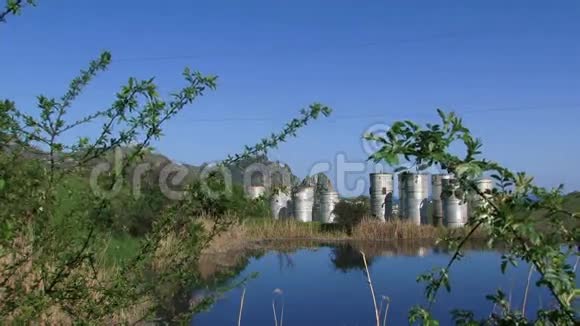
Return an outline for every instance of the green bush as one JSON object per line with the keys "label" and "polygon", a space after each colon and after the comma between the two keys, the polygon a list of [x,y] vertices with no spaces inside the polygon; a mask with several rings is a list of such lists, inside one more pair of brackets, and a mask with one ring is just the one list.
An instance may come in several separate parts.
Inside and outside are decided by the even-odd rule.
{"label": "green bush", "polygon": [[344,225],[348,230],[352,230],[353,227],[361,222],[365,217],[369,216],[370,207],[370,203],[369,198],[364,196],[360,196],[360,197],[348,199],[341,199],[336,205],[333,211],[336,217],[335,222],[339,224]]}

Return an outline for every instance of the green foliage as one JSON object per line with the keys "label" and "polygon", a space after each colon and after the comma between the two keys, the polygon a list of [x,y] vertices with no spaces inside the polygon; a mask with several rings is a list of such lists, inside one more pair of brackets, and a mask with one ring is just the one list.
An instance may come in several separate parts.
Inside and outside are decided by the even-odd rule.
{"label": "green foliage", "polygon": [[[263,197],[255,199],[248,199],[242,186],[233,184],[231,190],[226,190],[223,178],[219,175],[214,173],[203,181],[197,180],[193,182],[189,189],[189,193],[197,204],[194,208],[194,213],[200,215],[234,215],[240,218],[263,217],[270,217],[270,210],[268,201]],[[208,187],[211,195],[208,196]]]}
{"label": "green foliage", "polygon": [[[141,80],[130,78],[117,94],[114,102],[109,108],[89,114],[75,122],[68,122],[65,118],[75,99],[98,73],[106,69],[111,61],[111,55],[106,51],[73,80],[61,99],[38,96],[39,115],[22,113],[11,100],[0,101],[0,235],[0,317],[11,322],[37,321],[51,323],[72,321],[83,324],[129,322],[120,314],[143,303],[145,312],[136,317],[144,319],[162,317],[168,321],[179,321],[197,307],[187,307],[186,314],[171,314],[167,303],[176,295],[187,296],[189,290],[200,281],[195,268],[202,251],[215,236],[234,222],[226,216],[232,211],[253,216],[263,215],[267,208],[265,200],[250,201],[243,197],[243,189],[236,187],[232,193],[224,192],[223,180],[212,178],[183,187],[185,194],[183,200],[171,201],[163,196],[158,186],[150,180],[158,180],[156,173],[149,174],[140,196],[136,198],[124,178],[147,152],[152,141],[161,137],[164,124],[174,117],[199,96],[216,87],[216,78],[185,69],[183,74],[185,85],[166,100],[159,95],[153,79]],[[331,110],[320,105],[313,105],[279,134],[260,143],[236,158],[242,158],[257,152],[264,153],[322,114],[327,115]],[[86,179],[95,163],[105,160],[112,150],[130,148],[118,167],[97,180],[101,191],[96,191]],[[92,139],[82,137],[76,144],[66,144],[60,140],[65,132],[80,128],[89,123],[102,123],[101,133]],[[235,164],[237,159],[228,159],[227,164]],[[201,216],[211,220],[209,227]]]}
{"label": "green foliage", "polygon": [[4,22],[6,21],[6,17],[11,14],[14,15],[18,15],[20,14],[22,9],[25,5],[26,4],[34,6],[36,5],[36,0],[6,0],[6,3],[4,7],[0,12],[0,23]]}
{"label": "green foliage", "polygon": [[343,199],[338,202],[335,206],[333,212],[336,216],[335,221],[337,223],[345,226],[348,230],[352,230],[352,228],[358,224],[367,216],[370,209],[370,203],[369,198],[364,196],[359,197],[350,199]]}
{"label": "green foliage", "polygon": [[[534,265],[540,276],[537,286],[547,288],[558,303],[556,309],[541,309],[536,322],[543,324],[547,322],[560,325],[572,325],[575,321],[573,303],[578,292],[572,267],[567,262],[569,258],[578,257],[576,244],[580,242],[580,233],[578,229],[578,219],[580,212],[565,210],[562,187],[547,189],[534,185],[533,178],[522,172],[513,172],[495,162],[480,158],[482,143],[463,125],[462,120],[453,113],[447,114],[438,109],[441,120],[441,124],[428,124],[422,127],[410,121],[395,122],[385,137],[366,134],[366,138],[381,143],[383,147],[369,158],[375,161],[383,160],[392,165],[399,165],[402,159],[411,163],[411,167],[421,171],[436,165],[454,175],[458,181],[458,193],[466,199],[470,195],[483,200],[475,215],[468,223],[472,230],[463,238],[452,237],[445,239],[456,251],[445,268],[436,270],[421,276],[419,280],[427,283],[426,290],[427,299],[431,303],[435,300],[438,290],[443,287],[450,291],[449,275],[452,265],[462,257],[462,247],[478,228],[484,227],[489,236],[488,244],[502,243],[508,248],[501,266],[502,273],[519,259]],[[491,324],[517,324],[526,318],[511,308],[499,316],[490,317]],[[484,174],[489,175],[496,181],[497,187],[490,193],[483,193],[477,189],[476,180]],[[429,320],[428,309],[415,308],[410,316],[410,321],[422,320],[426,324]],[[457,143],[461,144],[465,151],[463,155],[453,154],[450,148]],[[500,293],[487,297],[501,308],[503,301]],[[467,315],[463,313],[460,317],[464,320]],[[401,171],[407,168],[396,168]]]}
{"label": "green foliage", "polygon": [[409,313],[409,323],[413,325],[415,325],[419,321],[421,325],[428,326],[438,326],[440,325],[438,321],[434,319],[429,311],[421,307],[416,306],[411,309]]}
{"label": "green foliage", "polygon": [[[184,215],[188,203],[176,203],[152,223],[150,232],[140,240],[139,249],[131,259],[124,260],[113,270],[105,272],[106,266],[99,265],[98,259],[108,232],[125,228],[106,224],[120,199],[103,198],[93,193],[82,173],[90,160],[100,157],[115,147],[136,143],[136,150],[123,164],[127,167],[152,140],[160,137],[162,124],[174,116],[204,91],[215,87],[215,79],[185,70],[184,75],[187,85],[166,102],[159,97],[152,80],[138,81],[132,78],[117,96],[117,101],[109,108],[68,124],[64,118],[73,101],[96,74],[106,68],[112,58],[106,51],[77,77],[71,83],[67,92],[59,100],[38,96],[39,116],[35,117],[21,112],[9,101],[2,101],[2,151],[1,156],[3,188],[1,193],[3,205],[0,225],[2,258],[0,270],[2,274],[0,315],[11,320],[38,320],[51,308],[79,321],[105,320],[121,309],[129,308],[144,297],[151,297],[159,281],[169,278],[172,285],[181,286],[195,277],[185,277],[183,272],[195,262],[204,244],[205,231],[191,215]],[[98,120],[104,120],[102,133],[92,142],[85,139],[77,144],[69,146],[59,142],[60,136],[67,131]],[[168,263],[176,263],[162,270],[154,268],[167,237],[172,234],[181,238],[177,245],[168,251]],[[179,250],[189,251],[188,257],[180,257]],[[43,147],[47,152],[34,148],[32,143]],[[102,273],[110,273],[101,284]],[[113,132],[112,125],[118,126],[120,130]],[[113,181],[106,189],[115,187]],[[125,201],[123,209],[130,208]]]}

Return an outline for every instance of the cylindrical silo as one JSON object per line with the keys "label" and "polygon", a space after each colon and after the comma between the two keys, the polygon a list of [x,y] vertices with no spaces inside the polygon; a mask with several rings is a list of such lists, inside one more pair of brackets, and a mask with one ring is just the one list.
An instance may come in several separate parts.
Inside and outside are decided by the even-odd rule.
{"label": "cylindrical silo", "polygon": [[287,193],[281,192],[277,192],[272,195],[270,200],[271,210],[272,216],[274,220],[289,218],[291,213],[291,197]]}
{"label": "cylindrical silo", "polygon": [[369,191],[370,195],[371,215],[383,221],[392,217],[393,183],[393,174],[385,173],[370,173],[370,186]]}
{"label": "cylindrical silo", "polygon": [[266,188],[263,186],[249,186],[246,190],[246,194],[249,199],[256,199],[266,194]]}
{"label": "cylindrical silo", "polygon": [[464,226],[466,221],[467,209],[466,211],[467,206],[465,202],[457,181],[456,179],[443,179],[442,182],[443,189],[441,194],[443,209],[443,219],[444,225],[450,228],[456,228]]}
{"label": "cylindrical silo", "polygon": [[314,188],[310,187],[299,187],[293,195],[293,202],[294,206],[293,213],[296,220],[303,222],[311,222],[312,220],[313,207],[314,195]]}
{"label": "cylindrical silo", "polygon": [[438,174],[436,175],[432,175],[432,193],[431,197],[432,201],[432,214],[433,224],[436,226],[442,225],[443,215],[443,208],[441,195],[442,193],[442,179],[449,179],[453,177],[448,174]]}
{"label": "cylindrical silo", "polygon": [[[476,186],[479,192],[487,197],[491,195],[494,187],[494,183],[492,179],[482,178],[475,181]],[[469,217],[473,217],[478,207],[482,204],[485,199],[481,197],[482,196],[474,191],[470,194],[469,207]]]}
{"label": "cylindrical silo", "polygon": [[428,224],[428,185],[430,181],[429,174],[407,173],[403,176],[404,200],[404,211],[403,215],[406,220],[417,225],[424,224]]}
{"label": "cylindrical silo", "polygon": [[320,199],[320,221],[323,223],[333,223],[335,218],[335,214],[333,212],[336,204],[339,200],[338,192],[329,191],[325,191],[327,192],[322,192]]}
{"label": "cylindrical silo", "polygon": [[406,173],[402,173],[398,174],[398,192],[399,204],[398,211],[400,219],[406,219],[405,198],[405,177]]}
{"label": "cylindrical silo", "polygon": [[312,218],[312,221],[321,221],[321,199],[319,193],[318,195],[315,189],[315,194],[313,198]]}

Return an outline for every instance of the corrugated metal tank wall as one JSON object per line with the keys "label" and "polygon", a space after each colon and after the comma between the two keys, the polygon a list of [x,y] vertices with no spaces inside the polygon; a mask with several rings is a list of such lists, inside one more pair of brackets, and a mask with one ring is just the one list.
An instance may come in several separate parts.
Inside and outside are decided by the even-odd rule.
{"label": "corrugated metal tank wall", "polygon": [[339,197],[337,192],[329,191],[325,191],[327,192],[322,192],[321,196],[320,205],[320,219],[322,223],[334,223],[335,217],[333,211],[337,202],[339,201]]}
{"label": "corrugated metal tank wall", "polygon": [[294,206],[293,213],[296,220],[303,222],[311,222],[312,220],[313,209],[314,199],[314,187],[300,187],[293,194],[293,202]]}
{"label": "corrugated metal tank wall", "polygon": [[393,188],[394,178],[393,174],[387,173],[370,173],[370,186],[369,190],[371,210],[371,215],[383,221],[393,218]]}

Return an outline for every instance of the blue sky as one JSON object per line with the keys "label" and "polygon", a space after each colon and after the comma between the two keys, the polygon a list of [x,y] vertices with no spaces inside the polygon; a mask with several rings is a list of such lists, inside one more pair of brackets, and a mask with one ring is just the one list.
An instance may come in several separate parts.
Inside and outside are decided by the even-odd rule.
{"label": "blue sky", "polygon": [[[436,1],[234,1],[59,1],[39,1],[38,8],[30,8],[0,27],[0,96],[14,99],[22,110],[33,112],[36,94],[60,97],[71,78],[102,50],[111,50],[114,62],[108,71],[97,78],[74,106],[71,119],[107,106],[120,86],[131,76],[146,78],[155,76],[162,92],[168,93],[182,86],[180,73],[185,66],[219,77],[218,87],[166,126],[165,138],[154,147],[175,160],[194,164],[219,159],[279,129],[301,109],[316,100],[334,108],[333,117],[309,125],[299,136],[272,153],[270,157],[289,163],[298,175],[304,176],[315,162],[333,161],[337,153],[344,153],[349,160],[365,160],[360,138],[364,130],[376,123],[388,124],[400,118],[426,122],[437,119],[435,108],[458,111],[475,134],[483,138],[485,155],[514,169],[529,171],[541,185],[550,186],[565,182],[568,190],[580,189],[580,1]],[[69,139],[96,132],[92,126],[68,135]]]}

